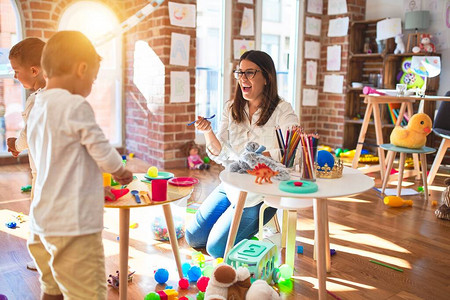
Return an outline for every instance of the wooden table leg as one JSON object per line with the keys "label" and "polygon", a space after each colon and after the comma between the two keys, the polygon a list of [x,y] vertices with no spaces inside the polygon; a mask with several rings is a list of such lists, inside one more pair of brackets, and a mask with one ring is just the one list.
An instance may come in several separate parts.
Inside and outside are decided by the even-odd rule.
{"label": "wooden table leg", "polygon": [[422,172],[423,185],[425,196],[425,200],[428,201],[428,194],[427,175],[427,165],[426,154],[421,152],[420,157]]}
{"label": "wooden table leg", "polygon": [[326,218],[325,225],[325,235],[326,255],[326,268],[327,272],[331,272],[331,254],[330,250],[329,233],[329,229],[328,210],[328,203],[325,199],[324,202],[324,208],[325,212],[324,215]]}
{"label": "wooden table leg", "polygon": [[169,239],[172,249],[176,263],[180,279],[184,277],[183,276],[181,261],[178,244],[173,218],[171,210],[170,204],[166,204],[162,206],[167,226],[168,230]]}
{"label": "wooden table leg", "polygon": [[326,239],[325,237],[326,229],[326,224],[327,216],[325,216],[326,212],[326,208],[325,207],[327,199],[314,199],[314,205],[316,208],[314,211],[314,217],[315,229],[317,232],[317,263],[318,291],[319,296],[319,300],[323,300],[327,299],[326,284],[326,247],[325,243]]}
{"label": "wooden table leg", "polygon": [[236,205],[233,219],[231,224],[229,233],[227,243],[225,250],[224,257],[225,258],[234,245],[241,218],[244,207],[245,201],[247,196],[247,192],[241,191],[239,197],[238,201]]}
{"label": "wooden table leg", "polygon": [[282,239],[281,243],[281,247],[284,248],[286,248],[287,241],[286,243],[287,237],[286,239],[287,233],[287,218],[288,218],[287,214],[287,210],[284,210],[283,208],[282,226],[282,234],[281,239]]}
{"label": "wooden table leg", "polygon": [[287,233],[287,243],[285,253],[285,263],[293,268],[294,268],[295,256],[296,251],[295,247],[296,241],[296,235],[297,215],[297,211],[295,210],[290,210],[286,212],[288,216]]}
{"label": "wooden table leg", "polygon": [[370,115],[371,117],[373,107],[371,103],[368,103],[366,109],[360,133],[358,140],[358,142],[356,146],[355,155],[352,162],[352,168],[356,169],[358,167],[358,163],[359,159],[363,146],[363,142],[364,142],[370,120]]}
{"label": "wooden table leg", "polygon": [[378,149],[379,161],[381,178],[384,178],[385,166],[385,156],[384,149],[382,149],[379,145],[383,144],[383,138],[381,120],[380,109],[379,104],[373,104],[374,121],[375,127],[376,139],[378,146]]}
{"label": "wooden table leg", "polygon": [[128,271],[128,267],[129,245],[129,227],[130,213],[130,209],[126,208],[120,208],[119,213],[119,296],[120,300],[127,300]]}

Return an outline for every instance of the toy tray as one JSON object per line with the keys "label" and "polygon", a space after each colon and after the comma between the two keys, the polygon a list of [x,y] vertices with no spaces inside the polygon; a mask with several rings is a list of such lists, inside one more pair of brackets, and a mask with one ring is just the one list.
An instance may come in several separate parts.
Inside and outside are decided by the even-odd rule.
{"label": "toy tray", "polygon": [[146,174],[143,176],[148,180],[161,179],[169,179],[174,177],[174,174],[169,172],[165,172],[161,171],[162,172],[158,172],[158,176],[156,177],[151,177]]}
{"label": "toy tray", "polygon": [[190,177],[175,177],[168,180],[168,183],[175,186],[191,186],[198,183],[200,181],[196,178]]}
{"label": "toy tray", "polygon": [[[301,194],[308,193],[313,193],[317,191],[318,189],[318,185],[314,182],[298,180],[290,180],[288,181],[284,181],[279,184],[279,189],[286,192],[293,193],[297,193]],[[301,186],[295,186],[294,183],[296,182],[301,182],[304,184]]]}

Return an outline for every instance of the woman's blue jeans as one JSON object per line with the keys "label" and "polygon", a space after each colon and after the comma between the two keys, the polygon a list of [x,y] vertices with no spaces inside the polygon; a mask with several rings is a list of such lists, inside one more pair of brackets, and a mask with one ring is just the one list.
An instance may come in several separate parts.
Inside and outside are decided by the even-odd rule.
{"label": "woman's blue jeans", "polygon": [[[225,249],[231,224],[234,214],[235,206],[231,204],[221,184],[209,195],[201,205],[195,215],[194,219],[186,225],[186,230],[185,237],[188,244],[194,248],[201,248],[206,247],[207,252],[215,258],[224,256]],[[236,238],[235,244],[244,239],[249,239],[255,235],[258,231],[259,223],[259,211],[262,203],[255,206],[244,208]],[[264,225],[273,217],[276,212],[276,208],[268,207],[264,213]]]}

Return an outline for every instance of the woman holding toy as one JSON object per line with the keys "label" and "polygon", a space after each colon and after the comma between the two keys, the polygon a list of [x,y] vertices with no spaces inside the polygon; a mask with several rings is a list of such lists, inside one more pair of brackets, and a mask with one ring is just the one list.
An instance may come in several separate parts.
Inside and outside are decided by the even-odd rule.
{"label": "woman holding toy", "polygon": [[[285,130],[289,127],[298,124],[298,118],[290,104],[280,98],[278,94],[276,72],[274,63],[269,55],[261,51],[251,50],[243,54],[234,73],[237,83],[234,98],[226,103],[217,135],[212,131],[210,122],[204,118],[199,116],[195,124],[196,128],[205,135],[207,150],[209,157],[216,162],[225,165],[229,162],[238,160],[247,142],[255,142],[268,148],[277,148],[277,139],[275,129],[279,126]],[[225,191],[220,184],[206,199],[199,208],[194,218],[186,227],[186,240],[191,247],[206,247],[207,252],[214,257],[223,257],[230,227],[234,212],[234,207],[239,191]],[[248,193],[246,202],[236,238],[236,244],[243,239],[249,239],[257,233],[259,220],[259,210],[262,204],[263,198],[259,195]],[[276,208],[266,208],[264,215],[264,223],[268,222],[276,212]]]}

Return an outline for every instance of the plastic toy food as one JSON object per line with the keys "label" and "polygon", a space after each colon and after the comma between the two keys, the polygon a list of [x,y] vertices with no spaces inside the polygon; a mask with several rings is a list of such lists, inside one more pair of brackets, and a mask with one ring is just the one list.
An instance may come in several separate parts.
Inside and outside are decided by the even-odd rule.
{"label": "plastic toy food", "polygon": [[400,207],[404,205],[405,204],[409,206],[411,206],[413,205],[413,201],[411,200],[405,200],[400,197],[394,196],[388,196],[384,198],[384,203],[389,206],[392,207]]}

